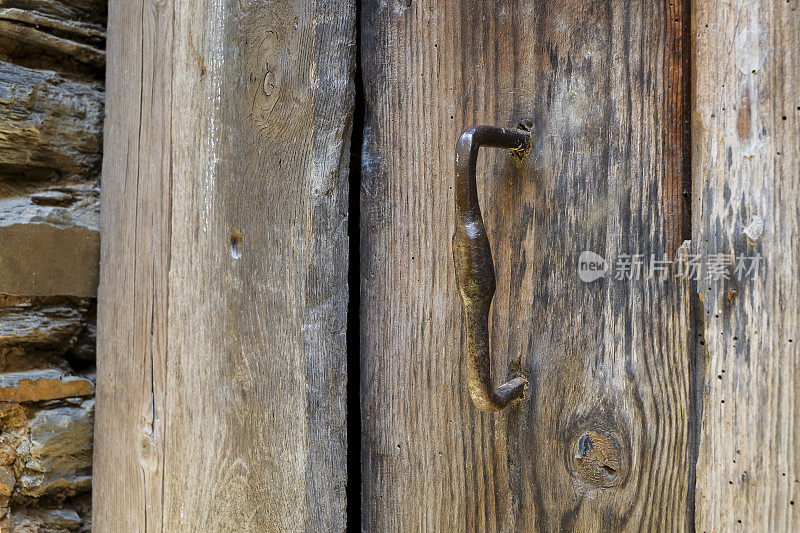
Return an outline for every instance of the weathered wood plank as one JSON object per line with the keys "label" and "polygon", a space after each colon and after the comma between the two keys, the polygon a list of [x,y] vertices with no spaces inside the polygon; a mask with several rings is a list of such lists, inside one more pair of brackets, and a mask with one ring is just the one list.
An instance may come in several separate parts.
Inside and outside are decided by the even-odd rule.
{"label": "weathered wood plank", "polygon": [[[655,529],[690,529],[691,432],[689,283],[600,279],[588,285],[577,279],[577,260],[581,250],[592,250],[612,260],[625,253],[675,257],[687,227],[682,187],[684,175],[685,43],[686,11],[682,2],[364,2],[364,69],[367,110],[363,156],[361,317],[364,528],[373,531],[516,531]],[[497,383],[521,372],[531,381],[526,399],[493,416],[478,412],[468,398],[462,348],[463,334],[450,245],[453,228],[453,150],[458,133],[473,123],[512,126],[520,122],[533,126],[533,151],[519,167],[502,152],[486,151],[479,165],[480,195],[493,251],[498,283],[492,311],[492,355]]]}
{"label": "weathered wood plank", "polygon": [[345,523],[345,328],[347,297],[347,167],[353,99],[352,88],[354,9],[352,2],[169,1],[112,2],[109,17],[108,82],[102,209],[103,234],[101,284],[99,291],[97,421],[94,479],[94,528],[99,531],[157,530],[342,531]]}
{"label": "weathered wood plank", "polygon": [[[724,254],[728,279],[704,276],[697,288],[704,303],[703,353],[701,357],[704,396],[697,472],[696,531],[795,531],[800,529],[800,449],[798,445],[800,421],[798,346],[800,339],[800,313],[797,302],[800,297],[800,143],[800,85],[797,78],[800,71],[800,18],[796,2],[736,0],[728,3],[693,1],[694,52],[693,157],[694,202],[693,228],[697,251],[709,260],[714,255]],[[736,271],[740,258],[760,257],[756,266],[747,258],[742,264],[753,273]]]}

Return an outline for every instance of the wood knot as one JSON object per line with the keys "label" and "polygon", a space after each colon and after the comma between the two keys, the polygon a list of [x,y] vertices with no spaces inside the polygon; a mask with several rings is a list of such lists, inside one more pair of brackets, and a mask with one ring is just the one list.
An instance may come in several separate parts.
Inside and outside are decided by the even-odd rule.
{"label": "wood knot", "polygon": [[615,439],[611,436],[590,430],[583,433],[576,441],[573,466],[574,475],[588,485],[595,488],[609,488],[621,486],[623,480],[621,454]]}

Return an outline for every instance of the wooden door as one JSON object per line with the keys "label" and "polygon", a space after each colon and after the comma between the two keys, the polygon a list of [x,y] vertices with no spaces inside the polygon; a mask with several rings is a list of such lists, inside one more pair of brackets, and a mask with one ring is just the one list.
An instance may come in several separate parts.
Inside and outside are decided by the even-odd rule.
{"label": "wooden door", "polygon": [[[687,10],[681,3],[569,1],[473,1],[364,3],[362,24],[366,114],[361,192],[361,346],[363,526],[370,531],[518,531],[654,529],[691,529],[695,445],[691,302],[689,281],[603,278],[587,284],[578,278],[577,260],[583,250],[611,259],[627,254],[674,258],[687,252],[682,241],[690,238],[687,181]],[[454,148],[459,132],[476,123],[531,129],[533,149],[519,165],[506,151],[485,151],[478,166],[481,202],[493,252],[498,286],[491,313],[491,350],[496,384],[520,373],[530,381],[525,399],[494,415],[476,411],[466,390],[462,314],[452,263]]]}
{"label": "wooden door", "polygon": [[[98,371],[93,524],[97,530],[396,531],[661,531],[796,530],[800,519],[797,385],[800,183],[798,176],[800,19],[793,1],[405,0],[374,2],[115,0],[110,6],[98,328]],[[453,263],[455,144],[463,129],[478,124],[517,128],[532,134],[529,153],[483,148],[477,161],[478,193],[492,249],[497,288],[490,312],[491,362],[495,385],[521,375],[528,383],[524,396],[493,415],[476,409],[467,390],[466,333]],[[348,254],[348,231],[360,226],[356,254]],[[736,261],[743,256],[762,261],[743,273]],[[587,276],[582,255],[606,273]]]}

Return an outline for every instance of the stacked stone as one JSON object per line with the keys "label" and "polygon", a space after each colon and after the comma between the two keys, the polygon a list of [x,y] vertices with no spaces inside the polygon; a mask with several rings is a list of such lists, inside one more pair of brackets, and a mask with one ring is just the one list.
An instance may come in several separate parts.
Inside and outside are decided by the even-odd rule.
{"label": "stacked stone", "polygon": [[91,479],[95,366],[96,294],[99,253],[99,193],[103,119],[106,0],[0,0],[0,531],[89,531],[91,527]]}

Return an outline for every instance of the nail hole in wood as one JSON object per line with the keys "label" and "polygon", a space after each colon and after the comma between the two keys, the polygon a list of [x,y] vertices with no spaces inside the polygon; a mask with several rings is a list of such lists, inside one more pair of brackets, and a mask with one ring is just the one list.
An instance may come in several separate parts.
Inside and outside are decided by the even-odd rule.
{"label": "nail hole in wood", "polygon": [[243,238],[241,232],[238,230],[234,230],[231,235],[230,240],[230,255],[235,259],[239,259],[241,256],[241,245]]}

